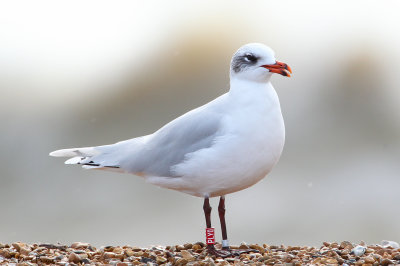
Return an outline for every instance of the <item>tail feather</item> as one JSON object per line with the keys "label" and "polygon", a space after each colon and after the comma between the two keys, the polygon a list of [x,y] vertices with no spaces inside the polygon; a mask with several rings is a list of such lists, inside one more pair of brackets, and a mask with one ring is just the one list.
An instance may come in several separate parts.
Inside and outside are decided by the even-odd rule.
{"label": "tail feather", "polygon": [[107,170],[110,168],[116,170],[120,167],[117,165],[106,165],[102,159],[103,163],[96,162],[96,156],[102,155],[102,152],[94,147],[84,147],[82,148],[78,148],[64,149],[53,151],[48,155],[55,157],[73,157],[65,161],[65,164],[75,164],[82,165],[83,168],[88,169],[103,169]]}

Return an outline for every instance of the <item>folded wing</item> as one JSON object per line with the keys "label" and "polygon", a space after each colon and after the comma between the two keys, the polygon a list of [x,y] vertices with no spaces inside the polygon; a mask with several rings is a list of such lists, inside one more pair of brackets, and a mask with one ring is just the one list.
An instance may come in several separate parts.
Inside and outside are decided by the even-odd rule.
{"label": "folded wing", "polygon": [[52,156],[59,157],[73,157],[65,162],[67,164],[79,164],[88,169],[95,169],[110,170],[124,172],[128,172],[139,175],[150,176],[154,176],[175,177],[171,171],[171,167],[182,162],[186,155],[212,146],[214,140],[219,134],[221,120],[221,116],[210,108],[204,106],[191,111],[172,121],[154,133],[149,135],[120,142],[114,144],[94,147],[90,147],[66,149],[55,151],[49,154]]}

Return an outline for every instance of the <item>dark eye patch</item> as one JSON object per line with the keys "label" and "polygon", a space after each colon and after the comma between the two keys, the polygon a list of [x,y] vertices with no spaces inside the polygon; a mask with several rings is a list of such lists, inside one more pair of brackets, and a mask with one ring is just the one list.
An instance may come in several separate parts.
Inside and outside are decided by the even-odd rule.
{"label": "dark eye patch", "polygon": [[248,53],[244,54],[235,56],[232,62],[232,68],[236,73],[239,72],[247,67],[251,66],[257,63],[257,62],[259,58],[253,54],[251,53]]}
{"label": "dark eye patch", "polygon": [[252,62],[254,63],[257,62],[258,58],[252,54],[247,54],[244,56],[245,60],[249,60],[247,61]]}

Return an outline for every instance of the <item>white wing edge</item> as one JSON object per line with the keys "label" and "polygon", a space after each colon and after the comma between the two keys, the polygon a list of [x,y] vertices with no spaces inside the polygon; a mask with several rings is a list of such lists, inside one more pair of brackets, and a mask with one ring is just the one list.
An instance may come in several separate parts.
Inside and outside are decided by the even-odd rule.
{"label": "white wing edge", "polygon": [[78,156],[85,157],[99,155],[101,152],[93,147],[84,147],[82,148],[74,148],[57,150],[50,153],[49,154],[50,156],[57,157],[74,157]]}

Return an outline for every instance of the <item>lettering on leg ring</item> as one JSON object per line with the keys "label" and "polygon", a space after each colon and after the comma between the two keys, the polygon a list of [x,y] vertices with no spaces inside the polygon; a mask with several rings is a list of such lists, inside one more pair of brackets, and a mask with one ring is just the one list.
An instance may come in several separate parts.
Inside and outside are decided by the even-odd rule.
{"label": "lettering on leg ring", "polygon": [[211,245],[215,244],[215,232],[214,228],[206,228],[206,243],[207,245]]}

